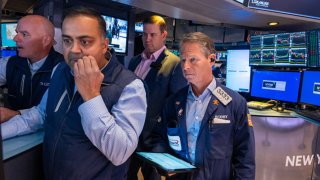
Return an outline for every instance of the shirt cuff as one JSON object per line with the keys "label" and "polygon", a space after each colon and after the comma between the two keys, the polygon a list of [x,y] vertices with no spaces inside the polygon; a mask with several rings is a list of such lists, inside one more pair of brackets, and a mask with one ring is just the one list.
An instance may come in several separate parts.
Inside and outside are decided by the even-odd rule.
{"label": "shirt cuff", "polygon": [[89,123],[94,119],[104,116],[111,116],[111,115],[106,107],[101,95],[98,96],[93,98],[85,102],[79,106],[78,111],[81,117],[82,122],[86,121],[85,122],[85,125]]}

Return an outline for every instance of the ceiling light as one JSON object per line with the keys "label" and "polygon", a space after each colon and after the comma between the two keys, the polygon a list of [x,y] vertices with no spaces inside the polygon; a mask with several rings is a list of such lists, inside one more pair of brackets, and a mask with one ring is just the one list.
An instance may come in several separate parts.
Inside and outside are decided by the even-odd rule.
{"label": "ceiling light", "polygon": [[268,22],[268,25],[271,26],[275,26],[279,25],[279,22]]}

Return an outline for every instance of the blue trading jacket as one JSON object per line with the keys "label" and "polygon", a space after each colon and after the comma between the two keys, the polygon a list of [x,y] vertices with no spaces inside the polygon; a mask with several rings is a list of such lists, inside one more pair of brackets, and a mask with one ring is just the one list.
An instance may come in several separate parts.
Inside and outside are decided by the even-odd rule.
{"label": "blue trading jacket", "polygon": [[[251,119],[247,107],[245,99],[237,93],[225,87],[217,82],[217,87],[221,87],[233,100],[225,106],[214,94],[209,103],[200,128],[196,146],[196,151],[195,164],[199,169],[193,173],[185,174],[179,174],[169,179],[197,179],[202,180],[206,179],[210,180],[215,179],[219,180],[238,179],[242,179],[254,180],[255,176],[255,149],[253,129]],[[164,110],[164,114],[162,118],[162,124],[159,129],[159,133],[164,141],[164,143],[159,143],[158,151],[166,149],[166,145],[177,156],[182,159],[189,161],[185,111],[186,105],[186,99],[189,87],[185,87],[169,100]],[[220,123],[214,119],[224,119],[221,121],[229,123]],[[169,142],[168,136],[175,137]]]}
{"label": "blue trading jacket", "polygon": [[45,92],[50,84],[50,79],[52,71],[56,64],[63,61],[63,56],[52,48],[45,62],[39,70],[35,73],[33,77],[32,77],[28,63],[27,58],[22,58],[18,56],[14,56],[9,59],[6,69],[6,79],[7,81],[6,86],[8,89],[8,101],[9,105],[5,105],[8,107],[15,110],[26,109],[39,104],[42,97]]}

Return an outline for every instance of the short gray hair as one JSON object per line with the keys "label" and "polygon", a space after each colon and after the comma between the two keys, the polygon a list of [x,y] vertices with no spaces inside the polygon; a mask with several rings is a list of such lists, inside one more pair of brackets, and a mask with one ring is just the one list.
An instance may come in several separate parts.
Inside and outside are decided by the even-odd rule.
{"label": "short gray hair", "polygon": [[183,52],[181,51],[182,46],[186,43],[197,43],[201,45],[202,52],[203,52],[205,56],[209,56],[210,54],[215,53],[214,44],[213,40],[208,36],[205,34],[201,32],[193,32],[191,33],[185,34],[180,42],[180,52]]}

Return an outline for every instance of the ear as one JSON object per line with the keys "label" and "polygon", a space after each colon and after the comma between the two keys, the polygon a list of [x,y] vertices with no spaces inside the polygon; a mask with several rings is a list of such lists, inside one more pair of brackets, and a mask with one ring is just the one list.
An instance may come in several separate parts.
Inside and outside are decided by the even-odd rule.
{"label": "ear", "polygon": [[165,31],[162,33],[162,37],[164,41],[165,40],[167,36],[168,32],[167,34],[167,31]]}
{"label": "ear", "polygon": [[105,38],[103,44],[103,52],[106,53],[108,49],[109,39],[107,38]]}
{"label": "ear", "polygon": [[211,67],[215,64],[216,56],[215,54],[210,54],[208,58],[210,59],[210,63]]}
{"label": "ear", "polygon": [[216,55],[215,54],[211,54],[209,55],[210,61],[211,63],[215,63],[216,57]]}
{"label": "ear", "polygon": [[43,47],[45,47],[49,46],[54,45],[54,41],[55,43],[54,39],[53,39],[46,35],[46,36],[43,37],[42,40]]}

